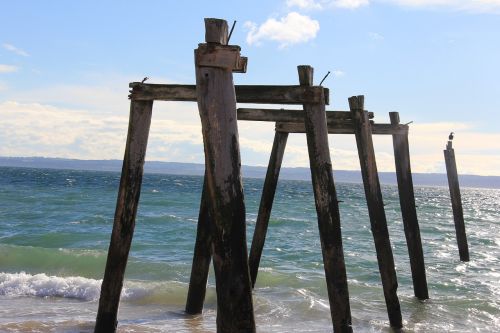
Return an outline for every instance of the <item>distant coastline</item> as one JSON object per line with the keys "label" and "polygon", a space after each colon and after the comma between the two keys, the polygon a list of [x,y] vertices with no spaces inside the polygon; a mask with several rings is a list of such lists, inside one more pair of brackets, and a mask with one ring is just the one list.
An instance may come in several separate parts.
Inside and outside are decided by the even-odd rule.
{"label": "distant coastline", "polygon": [[[122,160],[84,160],[57,158],[35,157],[0,157],[0,167],[15,167],[80,170],[120,172],[122,165]],[[145,166],[145,173],[173,174],[184,175],[204,175],[204,164],[172,162],[146,161]],[[493,188],[497,189],[500,188],[500,176],[459,175],[459,179],[461,187]],[[413,173],[413,181],[415,185],[428,186],[447,186],[446,174],[432,173]],[[280,179],[297,180],[303,180],[310,181],[310,173],[309,168],[299,167],[294,168],[286,167],[280,171]],[[334,170],[334,177],[337,182],[341,182],[362,183],[361,175],[359,170]],[[243,165],[242,172],[244,177],[253,178],[264,178],[266,173],[266,167]],[[394,172],[380,172],[379,175],[381,184],[396,184],[396,177]]]}

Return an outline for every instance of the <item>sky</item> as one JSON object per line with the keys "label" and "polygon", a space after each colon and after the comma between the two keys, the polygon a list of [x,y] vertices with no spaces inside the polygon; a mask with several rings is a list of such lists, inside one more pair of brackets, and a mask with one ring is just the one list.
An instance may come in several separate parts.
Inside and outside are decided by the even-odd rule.
{"label": "sky", "polygon": [[[195,84],[193,51],[204,39],[204,17],[214,17],[237,22],[230,43],[241,46],[241,54],[248,57],[247,73],[234,73],[235,84],[298,85],[297,65],[313,65],[316,85],[330,71],[323,85],[330,89],[330,104],[326,110],[348,110],[348,96],[365,95],[365,109],[374,112],[376,123],[389,123],[388,111],[399,111],[402,124],[410,122],[410,148],[412,171],[417,172],[445,172],[443,152],[450,132],[455,132],[454,146],[459,174],[500,175],[500,100],[500,0],[346,0],[160,1],[3,1],[0,5],[0,156],[36,156],[87,159],[123,159],[129,112],[128,83],[149,77],[148,83]],[[146,160],[204,163],[200,121],[196,102],[155,102]],[[267,166],[274,134],[274,124],[242,121],[238,124],[242,164]],[[329,135],[333,169],[356,170],[360,166],[353,135]],[[283,166],[304,168],[309,164],[305,135],[295,134],[289,136]],[[392,140],[390,136],[374,136],[378,171],[394,171]],[[287,108],[291,106],[274,105],[265,107]]]}

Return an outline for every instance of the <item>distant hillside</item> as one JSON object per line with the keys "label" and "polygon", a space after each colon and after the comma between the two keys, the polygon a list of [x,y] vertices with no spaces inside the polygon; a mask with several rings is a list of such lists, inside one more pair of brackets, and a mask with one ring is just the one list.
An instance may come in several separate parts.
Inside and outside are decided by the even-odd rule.
{"label": "distant hillside", "polygon": [[[0,157],[0,166],[38,168],[61,169],[88,170],[121,172],[122,161],[118,160],[82,160],[55,158],[31,157]],[[204,171],[204,165],[192,163],[164,162],[151,161],[145,163],[145,173],[152,173],[177,174],[190,175],[203,175]],[[460,185],[464,187],[500,188],[500,177],[496,176],[488,176],[460,175]],[[447,186],[446,174],[428,173],[413,173],[413,180],[415,185],[443,186]],[[309,168],[304,168],[282,168],[280,175],[280,179],[306,180],[310,180],[310,173]],[[360,171],[334,170],[335,180],[339,182],[349,182],[360,183],[362,182]],[[266,173],[266,167],[247,166],[243,166],[242,171],[244,177],[253,178],[264,178]],[[395,172],[380,172],[379,175],[381,183],[388,184],[396,184]]]}

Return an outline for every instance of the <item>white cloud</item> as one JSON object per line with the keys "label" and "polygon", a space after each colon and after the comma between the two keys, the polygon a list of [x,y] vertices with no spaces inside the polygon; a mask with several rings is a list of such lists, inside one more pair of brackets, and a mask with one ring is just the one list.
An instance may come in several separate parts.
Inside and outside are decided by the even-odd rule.
{"label": "white cloud", "polygon": [[355,9],[364,6],[369,5],[370,1],[368,0],[287,0],[286,3],[288,7],[297,7],[304,10],[321,10],[329,8],[334,8]]}
{"label": "white cloud", "polygon": [[384,38],[381,34],[374,32],[369,32],[368,34],[371,39],[377,41],[383,40]]}
{"label": "white cloud", "polygon": [[286,3],[288,7],[297,7],[301,9],[308,9],[306,10],[313,9],[321,9],[324,7],[318,1],[312,0],[287,0]]}
{"label": "white cloud", "polygon": [[384,0],[384,1],[393,3],[401,6],[419,8],[427,8],[431,7],[438,8],[440,7],[445,8],[450,8],[456,10],[468,11],[477,12],[500,12],[500,0]]}
{"label": "white cloud", "polygon": [[285,47],[289,45],[306,42],[315,38],[320,28],[319,22],[296,12],[290,12],[287,16],[283,17],[278,20],[271,18],[259,26],[255,23],[251,22],[246,22],[245,25],[249,30],[247,37],[247,42],[249,45],[258,44],[265,40],[269,40],[279,42],[281,47]]}
{"label": "white cloud", "polygon": [[500,0],[372,0],[375,1],[389,3],[405,7],[418,8],[432,8],[437,9],[437,8],[479,13],[484,13],[488,12],[495,13],[500,13]]}
{"label": "white cloud", "polygon": [[[123,110],[120,115],[106,114],[98,114],[82,109],[71,109],[36,103],[20,103],[12,101],[0,103],[0,113],[2,120],[0,124],[0,156],[40,156],[85,159],[121,159],[123,155],[128,125],[128,110]],[[163,119],[163,114],[153,116],[148,146],[147,159],[179,161],[193,161],[193,156],[200,155],[196,162],[202,162],[203,150],[200,124],[182,121]],[[169,111],[161,107],[154,110],[160,113],[171,111],[170,115],[174,114],[180,110],[172,104]],[[197,111],[193,102],[193,112]],[[190,150],[186,154],[185,146]]]}
{"label": "white cloud", "polygon": [[287,0],[286,4],[289,7],[296,7],[305,10],[322,10],[334,8],[355,9],[375,3],[388,3],[404,7],[419,8],[423,9],[428,8],[435,9],[439,8],[462,11],[480,13],[500,13],[500,0]]}
{"label": "white cloud", "polygon": [[15,72],[19,69],[18,68],[17,66],[2,64],[0,64],[0,73],[6,73]]}
{"label": "white cloud", "polygon": [[333,72],[332,70],[332,74],[335,76],[333,77],[341,77],[345,76],[345,72],[341,70],[335,70]]}
{"label": "white cloud", "polygon": [[287,0],[286,4],[289,7],[297,7],[301,9],[308,10],[320,10],[328,8],[338,8],[355,9],[361,7],[366,6],[370,4],[370,0]]}
{"label": "white cloud", "polygon": [[369,5],[370,1],[368,0],[336,0],[331,2],[334,7],[349,9],[354,9]]}
{"label": "white cloud", "polygon": [[21,49],[14,46],[14,45],[6,43],[2,44],[3,48],[18,55],[25,56],[23,57],[28,57],[29,55],[28,53]]}

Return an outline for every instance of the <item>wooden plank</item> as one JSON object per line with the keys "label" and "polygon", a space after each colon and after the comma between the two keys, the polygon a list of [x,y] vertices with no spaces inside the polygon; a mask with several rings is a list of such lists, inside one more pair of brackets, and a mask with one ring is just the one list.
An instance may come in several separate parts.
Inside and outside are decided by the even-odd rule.
{"label": "wooden plank", "polygon": [[129,98],[133,100],[152,100],[175,101],[185,101],[196,102],[196,85],[172,84],[156,84],[136,82],[129,83],[130,91]]}
{"label": "wooden plank", "polygon": [[253,311],[252,292],[248,263],[248,256],[246,238],[245,206],[241,178],[241,165],[236,114],[236,99],[232,72],[224,69],[212,67],[204,67],[195,62],[198,107],[202,125],[210,214],[214,221],[214,232],[212,233],[214,270],[216,278],[217,306],[217,332],[255,332],[255,323]]}
{"label": "wooden plank", "polygon": [[253,288],[255,285],[261,256],[265,241],[269,221],[280,171],[284,153],[288,136],[288,133],[279,132],[275,132],[275,136],[266,174],[254,233],[250,251],[249,262],[250,274]]}
{"label": "wooden plank", "polygon": [[377,169],[370,125],[366,112],[364,112],[364,96],[354,96],[349,98],[349,105],[352,113],[355,130],[355,134],[360,162],[362,175],[372,231],[384,293],[390,324],[392,328],[399,329],[402,327],[402,319],[400,305],[397,293],[397,289],[398,285],[393,256],[388,231],[386,218]]}
{"label": "wooden plank", "polygon": [[[328,139],[327,125],[325,114],[325,106],[322,98],[320,103],[312,104],[304,104],[304,118],[313,187],[316,207],[326,281],[334,332],[352,332],[349,296],[343,250],[342,241],[339,209],[332,169]],[[298,66],[300,84],[304,86],[312,85],[313,79],[313,69],[309,66]]]}
{"label": "wooden plank", "polygon": [[[405,234],[409,256],[414,290],[414,294],[419,300],[424,300],[429,298],[422,245],[420,232],[416,208],[410,161],[408,133],[403,134],[393,134],[393,145],[395,158],[395,162],[400,204]],[[391,125],[399,125],[399,112],[389,112]]]}
{"label": "wooden plank", "polygon": [[211,251],[212,235],[213,229],[212,225],[213,221],[209,213],[208,202],[208,197],[207,178],[205,174],[200,206],[195,245],[189,286],[185,312],[189,314],[198,314],[202,312],[204,302],[206,293],[206,289],[209,271],[209,267],[212,255]]}
{"label": "wooden plank", "polygon": [[140,195],[143,173],[143,168],[149,132],[152,114],[153,101],[131,101],[129,126],[122,170],[112,232],[100,297],[94,333],[107,333],[116,331],[118,306],[123,285],[124,276],[135,225],[135,221]]}
{"label": "wooden plank", "polygon": [[460,190],[457,170],[454,150],[452,147],[452,141],[448,141],[447,147],[444,151],[445,161],[451,201],[454,219],[457,241],[460,259],[462,261],[470,261],[469,252],[464,220],[462,203]]}
{"label": "wooden plank", "polygon": [[[372,134],[381,135],[390,135],[399,134],[403,135],[408,133],[408,125],[403,125],[381,124],[371,123]],[[353,134],[355,133],[352,121],[328,121],[328,134]],[[304,124],[298,123],[290,123],[276,122],[276,130],[279,131],[291,133],[305,133],[305,128]]]}
{"label": "wooden plank", "polygon": [[[275,109],[251,108],[238,108],[237,111],[238,120],[255,121],[285,122],[298,123],[303,123],[304,119],[303,110]],[[327,122],[333,123],[342,120],[347,120],[351,118],[351,115],[349,111],[326,111]],[[374,117],[373,112],[369,112],[369,116]]]}
{"label": "wooden plank", "polygon": [[[324,99],[326,104],[328,104],[328,89],[321,87],[307,87],[288,85],[290,86],[264,85],[237,85],[235,87],[237,102],[242,103],[271,104],[291,104],[318,103],[320,96]],[[129,98],[135,100],[152,100],[175,101],[196,101],[196,85],[160,84],[153,84],[137,82],[133,82],[128,85],[131,89]]]}

